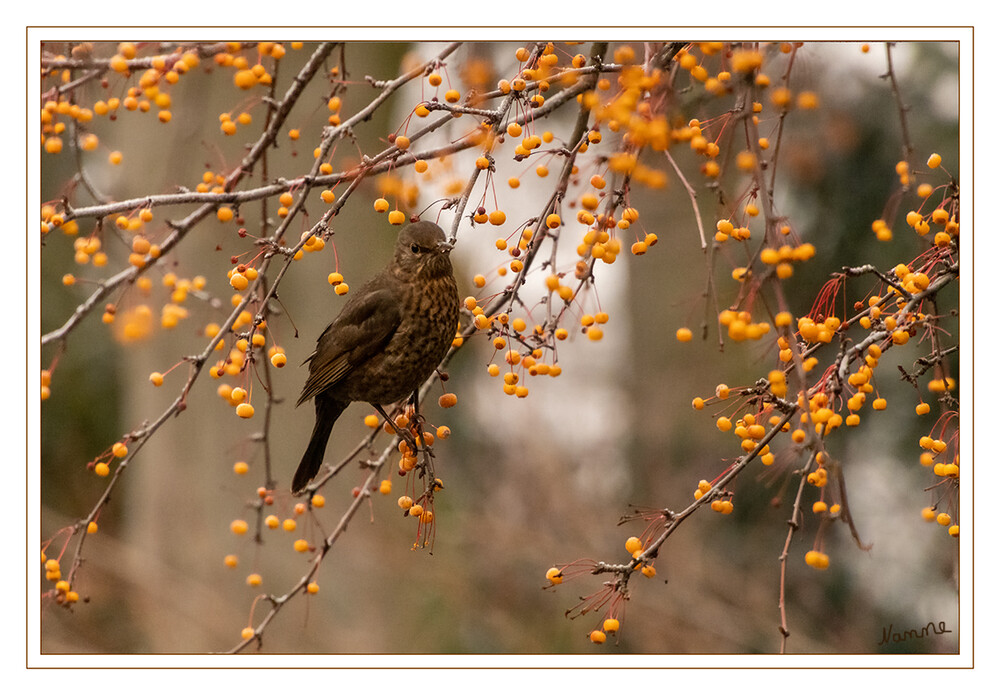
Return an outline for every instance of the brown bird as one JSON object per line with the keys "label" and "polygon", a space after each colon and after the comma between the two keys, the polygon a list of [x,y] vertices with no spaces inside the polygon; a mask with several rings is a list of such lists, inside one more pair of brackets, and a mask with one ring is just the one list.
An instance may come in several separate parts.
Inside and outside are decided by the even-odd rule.
{"label": "brown bird", "polygon": [[394,403],[411,395],[416,404],[417,391],[440,364],[455,336],[459,313],[459,298],[449,254],[452,248],[441,228],[432,222],[420,221],[406,226],[400,231],[391,262],[352,296],[335,319],[318,338],[316,350],[307,359],[310,373],[296,405],[315,397],[316,422],[309,443],[293,478],[292,492],[302,491],[320,469],[334,423],[351,402],[358,401],[370,403],[388,420],[382,405]]}

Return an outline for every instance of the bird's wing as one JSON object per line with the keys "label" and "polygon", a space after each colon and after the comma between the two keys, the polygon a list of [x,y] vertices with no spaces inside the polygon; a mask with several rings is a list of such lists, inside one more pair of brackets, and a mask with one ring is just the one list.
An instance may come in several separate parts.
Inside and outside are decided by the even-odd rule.
{"label": "bird's wing", "polygon": [[326,328],[317,341],[317,348],[307,360],[310,364],[310,373],[297,404],[300,404],[340,381],[351,369],[363,363],[383,350],[395,333],[401,321],[401,311],[398,293],[390,289],[371,289],[363,287],[353,302],[348,303],[334,321]]}

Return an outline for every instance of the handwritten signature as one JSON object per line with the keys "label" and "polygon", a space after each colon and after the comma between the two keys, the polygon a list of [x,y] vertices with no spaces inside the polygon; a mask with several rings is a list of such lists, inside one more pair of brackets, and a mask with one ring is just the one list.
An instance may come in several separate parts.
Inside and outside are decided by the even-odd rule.
{"label": "handwritten signature", "polygon": [[932,634],[937,635],[953,632],[947,629],[944,620],[937,623],[930,622],[921,629],[911,629],[900,632],[893,630],[893,624],[883,628],[883,633],[882,640],[877,644],[881,645],[903,642],[912,639],[924,639]]}

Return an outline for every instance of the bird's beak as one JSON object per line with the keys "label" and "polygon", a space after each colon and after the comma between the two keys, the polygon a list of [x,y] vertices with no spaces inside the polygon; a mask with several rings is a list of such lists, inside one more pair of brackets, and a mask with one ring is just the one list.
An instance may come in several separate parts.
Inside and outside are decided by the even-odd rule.
{"label": "bird's beak", "polygon": [[439,242],[437,248],[438,251],[443,254],[448,254],[454,247],[454,241],[449,240],[447,241]]}

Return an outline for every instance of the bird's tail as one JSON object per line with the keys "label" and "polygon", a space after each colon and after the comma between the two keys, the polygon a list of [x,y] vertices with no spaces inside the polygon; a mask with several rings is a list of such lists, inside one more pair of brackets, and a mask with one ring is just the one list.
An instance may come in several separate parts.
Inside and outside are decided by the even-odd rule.
{"label": "bird's tail", "polygon": [[325,397],[321,394],[315,398],[316,414],[316,420],[310,440],[293,478],[292,487],[293,493],[297,493],[304,489],[320,469],[334,424],[348,404]]}

